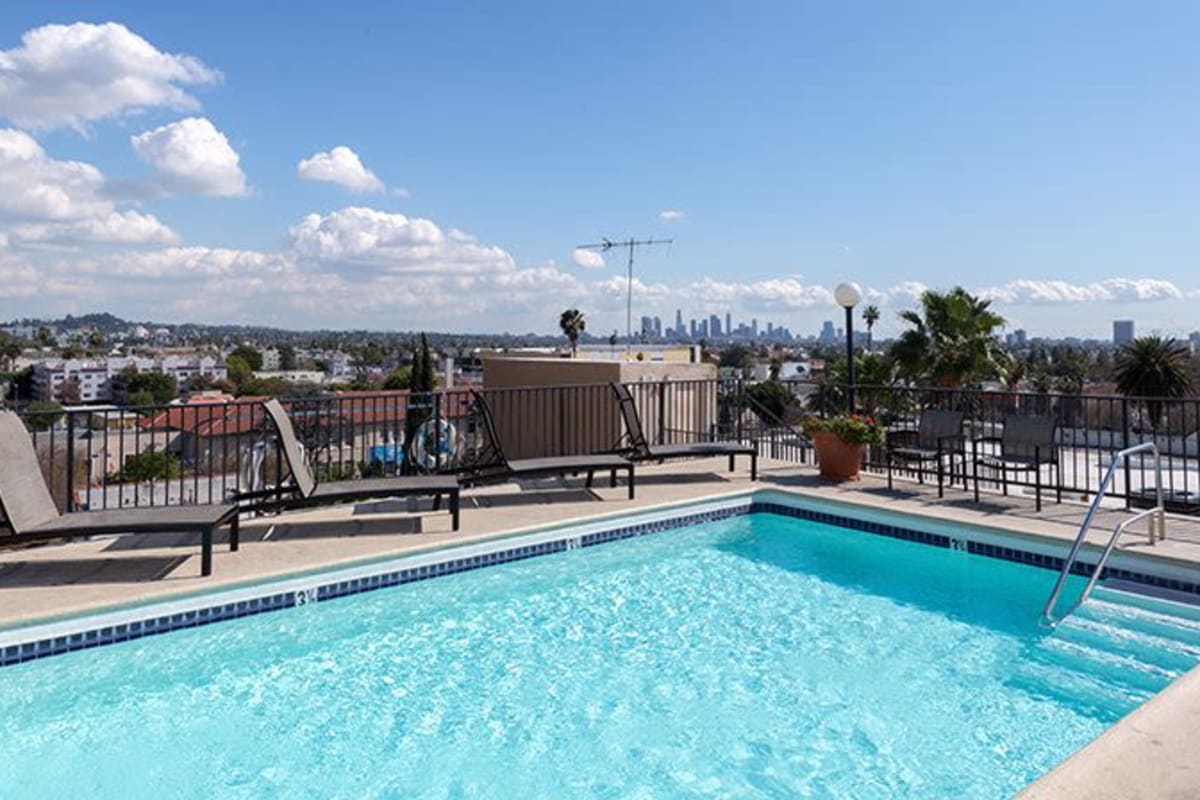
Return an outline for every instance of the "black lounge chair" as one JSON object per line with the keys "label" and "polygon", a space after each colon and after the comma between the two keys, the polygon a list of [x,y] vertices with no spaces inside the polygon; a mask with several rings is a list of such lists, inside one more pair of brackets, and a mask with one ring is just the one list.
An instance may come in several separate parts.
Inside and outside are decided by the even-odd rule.
{"label": "black lounge chair", "polygon": [[624,384],[613,382],[611,386],[616,395],[625,426],[625,434],[615,449],[619,452],[628,453],[635,462],[651,460],[661,462],[667,459],[680,458],[704,458],[728,455],[730,472],[735,469],[735,457],[739,455],[749,456],[751,460],[751,480],[756,482],[758,450],[756,445],[725,441],[701,441],[678,444],[649,444],[644,433],[634,399],[628,388]]}
{"label": "black lounge chair", "polygon": [[[979,437],[972,442],[975,502],[979,502],[979,469],[980,465],[1000,472],[1004,495],[1008,494],[1008,472],[1034,472],[1036,510],[1041,512],[1041,471],[1043,466],[1049,466],[1055,475],[1057,501],[1061,503],[1061,468],[1058,456],[1058,424],[1056,419],[1042,416],[1018,415],[1009,415],[1005,420],[1001,436]],[[979,445],[985,443],[999,444],[998,453],[979,454]]]}
{"label": "black lounge chair", "polygon": [[[291,474],[291,493],[266,504],[275,507],[294,508],[308,506],[329,505],[345,501],[415,496],[433,496],[434,510],[440,509],[442,495],[448,496],[453,531],[459,530],[460,512],[460,483],[454,475],[403,476],[324,482],[318,483],[307,464],[290,418],[280,402],[274,398],[263,403],[263,408],[276,427],[280,445]],[[269,490],[252,496],[276,496],[275,492]],[[242,495],[243,500],[252,495]]]}
{"label": "black lounge chair", "polygon": [[103,534],[167,533],[196,532],[201,534],[201,576],[211,576],[213,539],[216,528],[229,524],[230,550],[235,552],[239,547],[238,506],[231,504],[216,504],[177,506],[147,506],[107,510],[81,511],[61,515],[43,478],[35,449],[23,422],[13,411],[0,411],[0,504],[12,534],[0,538],[0,543],[32,541]]}
{"label": "black lounge chair", "polygon": [[953,482],[955,456],[959,458],[963,465],[964,491],[966,487],[965,440],[964,430],[965,414],[961,411],[932,409],[924,411],[919,420],[917,430],[888,431],[886,449],[889,491],[893,488],[893,465],[899,463],[905,465],[917,464],[918,481],[924,483],[924,466],[931,462],[935,463],[939,498],[944,497],[944,458],[949,457],[951,482]]}
{"label": "black lounge chair", "polygon": [[610,476],[610,487],[617,487],[617,472],[625,472],[628,480],[628,498],[635,499],[635,478],[633,462],[621,456],[612,454],[592,455],[576,455],[523,459],[509,459],[504,453],[490,408],[481,393],[472,389],[472,395],[489,441],[479,464],[463,476],[464,482],[479,483],[494,480],[508,480],[521,477],[562,476],[569,474],[586,473],[586,487],[591,488],[595,472],[608,472]]}

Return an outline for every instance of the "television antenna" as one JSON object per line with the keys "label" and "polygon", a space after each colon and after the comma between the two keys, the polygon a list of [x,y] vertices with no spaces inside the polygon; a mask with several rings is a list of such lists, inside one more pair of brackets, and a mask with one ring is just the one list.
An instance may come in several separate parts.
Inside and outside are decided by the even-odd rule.
{"label": "television antenna", "polygon": [[580,245],[575,249],[584,250],[594,250],[604,253],[614,249],[625,248],[628,254],[627,267],[627,330],[626,337],[627,345],[633,341],[632,334],[632,290],[634,257],[637,248],[673,244],[673,239],[635,239],[631,237],[625,240],[615,241],[603,237],[599,243]]}

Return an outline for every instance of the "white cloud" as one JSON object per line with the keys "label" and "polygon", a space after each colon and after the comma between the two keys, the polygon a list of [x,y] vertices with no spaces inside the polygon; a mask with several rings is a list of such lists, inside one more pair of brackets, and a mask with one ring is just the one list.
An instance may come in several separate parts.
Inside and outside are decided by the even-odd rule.
{"label": "white cloud", "polygon": [[1069,304],[1099,302],[1141,302],[1183,298],[1184,294],[1173,282],[1157,279],[1138,279],[1115,278],[1086,284],[1073,284],[1065,281],[1020,279],[1000,286],[980,289],[978,294],[995,302],[1010,305],[1030,305]]}
{"label": "white cloud", "polygon": [[660,220],[667,222],[676,222],[684,220],[686,218],[686,214],[684,211],[675,209],[667,209],[660,212],[659,216]]}
{"label": "white cloud", "polygon": [[307,180],[334,183],[354,193],[376,193],[384,191],[385,187],[382,181],[371,171],[365,167],[357,154],[347,146],[338,146],[327,152],[318,152],[309,158],[300,161],[297,168],[298,176]]}
{"label": "white cloud", "polygon": [[405,273],[470,274],[508,271],[514,269],[514,261],[511,255],[499,247],[479,245],[472,237],[453,228],[446,234],[433,221],[364,207],[347,207],[326,215],[310,214],[290,229],[290,250],[297,257],[332,267],[363,268],[385,273]]}
{"label": "white cloud", "polygon": [[112,206],[101,195],[105,179],[100,171],[92,165],[81,162],[56,160],[49,157],[37,141],[26,133],[11,129],[0,129],[0,216],[26,220],[66,220],[79,219],[109,211]]}
{"label": "white cloud", "polygon": [[217,83],[221,74],[189,55],[164,53],[120,23],[91,24],[82,22],[69,25],[48,25],[25,32],[19,47],[0,51],[0,115],[30,129],[46,129],[69,126],[82,131],[88,122],[156,107],[194,111],[200,104],[180,86]]}
{"label": "white cloud", "polygon": [[0,221],[12,224],[8,237],[14,245],[43,244],[65,245],[84,243],[125,244],[170,244],[177,240],[176,235],[153,215],[131,210],[118,212],[106,194],[106,179],[96,167],[88,163],[52,159],[28,133],[10,129],[0,129]]}
{"label": "white cloud", "polygon": [[696,306],[708,310],[722,310],[735,304],[748,310],[798,310],[831,305],[835,305],[831,290],[823,286],[805,284],[797,278],[783,278],[744,283],[719,281],[706,277],[683,287],[683,294]]}
{"label": "white cloud", "polygon": [[246,178],[240,166],[240,156],[230,145],[225,135],[206,118],[190,117],[131,137],[131,142],[136,154],[153,168],[163,189],[171,193],[195,193],[214,196],[240,196],[246,193]]}
{"label": "white cloud", "polygon": [[112,211],[106,215],[69,222],[18,225],[12,229],[11,238],[16,243],[24,244],[37,243],[60,244],[95,243],[106,244],[175,244],[178,240],[177,234],[152,215],[130,210],[124,212]]}
{"label": "white cloud", "polygon": [[572,263],[579,267],[589,269],[598,269],[605,267],[605,262],[602,255],[598,251],[575,248],[572,253]]}

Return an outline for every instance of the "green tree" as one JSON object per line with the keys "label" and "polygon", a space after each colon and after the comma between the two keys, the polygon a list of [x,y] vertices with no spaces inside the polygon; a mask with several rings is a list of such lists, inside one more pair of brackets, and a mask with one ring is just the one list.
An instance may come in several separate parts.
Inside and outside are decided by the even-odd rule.
{"label": "green tree", "polygon": [[788,421],[788,413],[795,402],[795,398],[787,387],[776,379],[755,383],[746,390],[746,394],[751,401],[750,408],[767,424],[775,424]]}
{"label": "green tree", "polygon": [[241,344],[232,350],[227,358],[227,366],[229,358],[238,358],[246,364],[251,371],[261,371],[263,362],[261,353],[256,349],[246,344]]}
{"label": "green tree", "polygon": [[232,354],[226,358],[226,368],[228,378],[237,389],[240,394],[242,387],[248,383],[252,377],[253,370],[247,361],[241,356]]}
{"label": "green tree", "polygon": [[297,369],[298,360],[295,348],[290,344],[283,344],[278,348],[279,358],[279,366],[282,371],[292,371]]}
{"label": "green tree", "polygon": [[867,349],[870,350],[872,346],[872,338],[873,328],[880,318],[880,312],[877,306],[873,305],[867,305],[863,311],[862,316],[867,332]]}
{"label": "green tree", "polygon": [[[177,394],[177,381],[173,376],[158,372],[139,372],[133,369],[125,377],[127,395],[133,405],[164,405],[174,399]],[[149,402],[147,403],[132,403],[134,395]]]}
{"label": "green tree", "polygon": [[751,349],[744,344],[734,344],[721,350],[718,362],[718,367],[736,369],[742,377],[749,377],[753,372],[755,364],[755,358]]}
{"label": "green tree", "polygon": [[1165,406],[1161,398],[1177,398],[1191,395],[1193,390],[1192,379],[1189,369],[1187,348],[1175,340],[1156,336],[1137,337],[1119,349],[1115,359],[1115,374],[1118,391],[1124,395],[1141,399],[1153,424],[1157,425],[1162,417]]}
{"label": "green tree", "polygon": [[64,416],[64,410],[61,404],[51,401],[35,401],[27,406],[26,423],[35,430],[48,430],[62,420]]}
{"label": "green tree", "polygon": [[383,383],[381,388],[388,391],[399,390],[407,390],[411,388],[412,382],[412,368],[400,368],[387,375]]}
{"label": "green tree", "polygon": [[21,342],[5,333],[0,332],[0,372],[11,372],[13,368],[15,360],[21,356],[23,349]]}
{"label": "green tree", "polygon": [[583,313],[578,309],[570,308],[561,313],[559,323],[560,328],[569,341],[573,359],[577,353],[578,340],[586,328],[586,322]]}
{"label": "green tree", "polygon": [[921,295],[921,311],[906,310],[899,316],[910,325],[891,346],[889,354],[896,364],[899,376],[912,383],[954,388],[974,384],[984,380],[1005,378],[1009,363],[1009,355],[996,335],[1006,321],[990,309],[990,301],[975,297],[959,286],[947,292],[926,291]]}

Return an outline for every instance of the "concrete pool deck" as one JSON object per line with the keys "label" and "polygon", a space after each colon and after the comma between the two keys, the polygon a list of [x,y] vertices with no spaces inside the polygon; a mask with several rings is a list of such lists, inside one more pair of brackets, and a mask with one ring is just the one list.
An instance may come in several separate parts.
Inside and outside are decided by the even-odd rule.
{"label": "concrete pool deck", "polygon": [[[746,469],[728,472],[723,458],[638,468],[638,499],[627,500],[625,486],[584,489],[580,480],[506,484],[464,491],[461,531],[451,533],[449,514],[405,501],[350,504],[243,521],[241,551],[232,554],[220,537],[214,553],[214,576],[200,578],[198,539],[188,536],[132,535],[0,551],[0,627],[19,625],[69,615],[204,592],[327,568],[504,536],[529,528],[575,522],[758,489],[770,489],[948,522],[987,527],[1040,542],[1064,546],[1074,538],[1086,509],[1078,500],[1056,505],[1048,495],[1042,513],[1035,513],[1032,496],[985,494],[977,505],[963,488],[948,488],[944,499],[938,500],[935,486],[899,481],[891,492],[883,480],[869,476],[859,483],[832,485],[819,479],[811,467],[760,460],[760,481],[751,483]],[[1193,670],[1022,793],[1028,798],[1147,798],[1200,796],[1200,741],[1190,735],[1200,727],[1200,672]],[[1138,527],[1124,539],[1123,553],[1200,571],[1200,519],[1170,517],[1166,540],[1151,547]],[[1088,542],[1100,544],[1125,512],[1107,508],[1100,513]],[[1054,575],[1047,571],[1047,592]]]}

